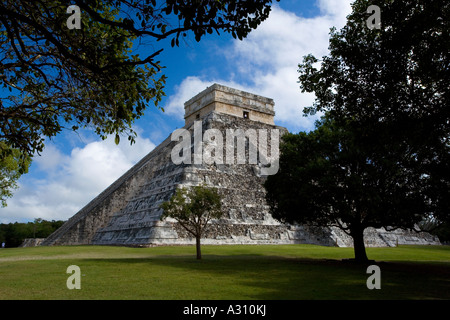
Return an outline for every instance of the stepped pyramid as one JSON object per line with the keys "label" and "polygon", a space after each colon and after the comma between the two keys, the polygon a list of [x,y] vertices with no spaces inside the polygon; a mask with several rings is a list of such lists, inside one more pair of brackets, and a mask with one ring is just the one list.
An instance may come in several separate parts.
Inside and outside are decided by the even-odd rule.
{"label": "stepped pyramid", "polygon": [[[287,130],[274,124],[274,100],[221,85],[215,84],[185,102],[185,115],[184,138],[191,136],[186,148],[180,153],[180,138],[171,135],[127,172],[90,202],[44,241],[41,245],[78,245],[82,244],[140,246],[186,244],[192,244],[196,241],[174,220],[168,219],[161,221],[161,203],[170,199],[177,187],[205,184],[217,188],[222,197],[224,214],[223,218],[210,222],[209,230],[202,240],[202,244],[279,244],[306,243],[333,246],[352,246],[351,239],[337,229],[287,225],[273,219],[266,204],[263,183],[268,174],[275,174],[277,169],[273,162],[268,162],[272,149],[275,133],[281,134]],[[387,232],[382,229],[367,229],[366,242],[368,246],[387,246],[399,244],[433,244],[439,241],[428,235],[423,235]],[[236,135],[237,151],[228,151],[229,141],[219,144],[218,135],[225,139],[230,132],[235,133],[240,131],[248,135],[242,140],[245,144],[244,153],[239,153],[239,139]],[[212,162],[203,157],[198,158],[196,138],[202,139],[202,150],[215,150],[210,156],[216,161],[221,152],[225,160]],[[265,140],[265,153],[254,144]],[[258,159],[252,158],[252,151],[258,150]],[[258,140],[252,139],[252,133],[258,135]],[[187,149],[192,152],[186,156]],[[233,135],[232,140],[234,146],[235,139]],[[184,161],[180,161],[182,154]]]}

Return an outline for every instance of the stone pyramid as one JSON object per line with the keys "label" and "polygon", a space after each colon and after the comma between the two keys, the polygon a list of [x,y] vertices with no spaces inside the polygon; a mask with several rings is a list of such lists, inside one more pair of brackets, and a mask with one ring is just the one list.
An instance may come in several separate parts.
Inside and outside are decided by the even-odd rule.
{"label": "stone pyramid", "polygon": [[[306,243],[333,246],[352,246],[351,238],[337,229],[287,225],[273,219],[266,204],[263,183],[268,174],[276,174],[276,165],[268,160],[278,151],[275,138],[287,130],[274,124],[274,100],[221,85],[215,84],[185,102],[185,127],[177,130],[146,156],[66,222],[63,226],[43,241],[42,245],[79,245],[84,244],[138,246],[192,244],[196,241],[174,220],[160,220],[161,213],[160,204],[170,199],[177,187],[205,184],[217,188],[223,199],[224,218],[210,222],[209,230],[202,240],[202,244],[281,244]],[[399,244],[437,244],[438,240],[426,234],[387,232],[381,229],[368,229],[365,242],[369,246],[387,246]],[[242,144],[239,150],[239,137]],[[259,152],[254,158],[255,149]],[[182,134],[174,137],[175,132]]]}

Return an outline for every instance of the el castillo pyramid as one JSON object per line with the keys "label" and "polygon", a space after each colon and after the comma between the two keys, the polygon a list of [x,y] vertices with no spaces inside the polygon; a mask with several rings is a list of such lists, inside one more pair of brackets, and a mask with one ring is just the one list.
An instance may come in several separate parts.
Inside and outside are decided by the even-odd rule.
{"label": "el castillo pyramid", "polygon": [[[274,101],[268,98],[220,85],[215,83],[185,103],[185,125],[181,132],[185,137],[183,149],[180,137],[171,135],[71,218],[60,228],[43,241],[41,245],[112,245],[139,246],[192,244],[196,241],[174,220],[160,220],[161,213],[160,204],[170,199],[177,187],[204,184],[218,188],[222,197],[224,214],[222,219],[210,222],[209,230],[202,240],[202,244],[281,244],[304,243],[332,246],[352,246],[351,238],[338,229],[283,224],[272,218],[265,200],[264,180],[268,174],[276,174],[276,164],[268,161],[271,153],[278,152],[272,142],[278,137],[272,133],[281,134],[287,130],[274,124]],[[429,234],[404,231],[387,232],[383,229],[366,229],[365,240],[367,246],[393,246],[399,244],[439,244],[439,240]],[[198,156],[196,139],[200,139],[203,150],[212,151],[209,158]],[[230,143],[217,138],[228,138],[227,133],[232,137],[232,144],[237,150],[229,149]],[[266,140],[265,150],[256,148],[255,143]],[[253,156],[256,149],[259,157]]]}

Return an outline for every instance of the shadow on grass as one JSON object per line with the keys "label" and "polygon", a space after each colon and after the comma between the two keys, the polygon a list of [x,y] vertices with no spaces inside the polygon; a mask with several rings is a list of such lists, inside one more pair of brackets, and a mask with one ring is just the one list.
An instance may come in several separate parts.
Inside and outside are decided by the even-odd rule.
{"label": "shadow on grass", "polygon": [[296,300],[324,299],[328,300],[365,299],[450,299],[450,264],[446,264],[379,262],[381,272],[381,290],[368,290],[366,282],[370,274],[366,273],[367,267],[337,260],[328,260],[252,255],[235,255],[231,256],[215,255],[204,255],[203,260],[196,260],[194,256],[178,256],[156,256],[149,258],[115,259],[89,259],[89,263],[96,267],[98,274],[111,277],[118,273],[123,272],[111,289],[117,292],[133,291],[138,297],[165,299],[215,299]]}

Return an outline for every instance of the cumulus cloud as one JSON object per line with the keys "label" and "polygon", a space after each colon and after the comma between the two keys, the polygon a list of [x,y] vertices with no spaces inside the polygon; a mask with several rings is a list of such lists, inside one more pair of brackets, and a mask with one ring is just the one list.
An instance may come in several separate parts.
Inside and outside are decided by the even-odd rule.
{"label": "cumulus cloud", "polygon": [[33,164],[33,170],[42,174],[43,178],[34,178],[24,175],[19,182],[20,186],[13,197],[8,200],[8,207],[0,209],[0,222],[11,222],[10,217],[25,221],[40,218],[51,220],[67,219],[72,216],[80,209],[129,169],[138,161],[152,150],[156,146],[148,139],[138,137],[132,146],[126,142],[115,145],[113,137],[102,141],[93,141],[82,147],[73,148],[69,154],[65,154],[54,145],[48,142],[41,157],[35,157]]}
{"label": "cumulus cloud", "polygon": [[317,2],[322,14],[332,16],[335,21],[341,26],[345,25],[347,15],[350,14],[351,7],[350,6],[354,0],[349,1],[341,0],[318,0]]}
{"label": "cumulus cloud", "polygon": [[229,75],[223,75],[222,79],[212,79],[193,75],[185,78],[176,89],[176,93],[169,99],[167,113],[176,115],[181,118],[184,114],[184,102],[214,82],[242,89],[274,99],[276,115],[275,119],[276,123],[287,127],[292,131],[309,130],[314,127],[315,118],[307,118],[303,116],[303,108],[312,105],[314,98],[313,94],[301,93],[298,81],[298,64],[302,62],[303,56],[310,53],[320,58],[328,53],[329,29],[334,26],[340,28],[344,26],[347,16],[351,11],[351,0],[318,0],[318,5],[321,11],[320,15],[310,18],[300,17],[275,5],[269,18],[255,30],[243,41],[233,41],[232,45],[221,51],[225,54],[223,60],[234,70]]}

